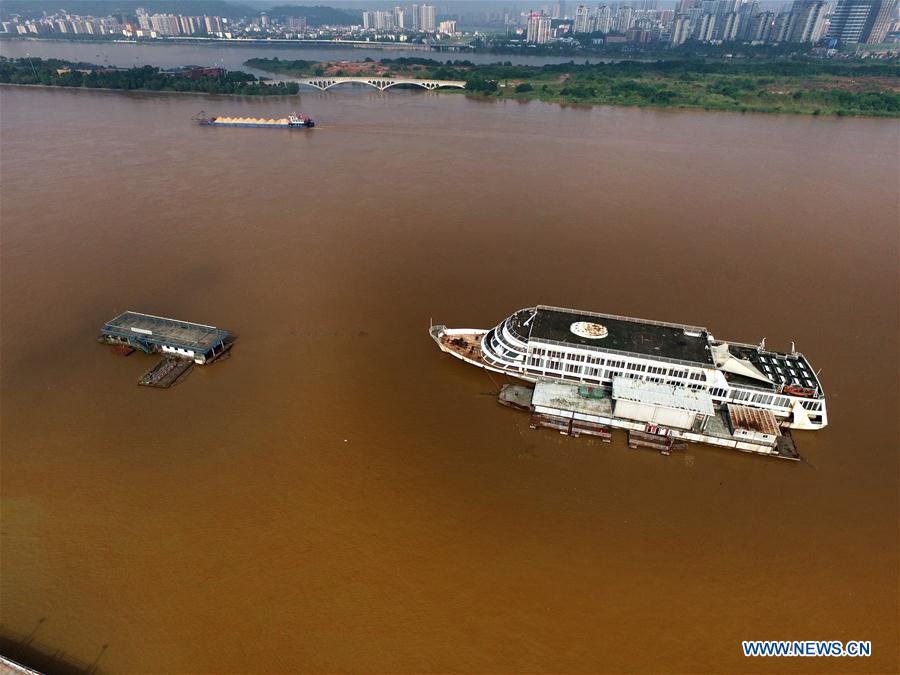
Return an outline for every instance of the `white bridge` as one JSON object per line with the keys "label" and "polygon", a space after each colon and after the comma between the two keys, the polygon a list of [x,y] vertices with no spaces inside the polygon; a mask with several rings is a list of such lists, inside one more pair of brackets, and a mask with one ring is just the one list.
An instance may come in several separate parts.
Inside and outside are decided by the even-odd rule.
{"label": "white bridge", "polygon": [[382,77],[323,77],[299,78],[295,80],[300,84],[315,87],[323,91],[340,84],[351,83],[368,85],[382,91],[397,85],[414,85],[429,90],[433,90],[443,87],[465,89],[465,81],[417,79],[390,78]]}

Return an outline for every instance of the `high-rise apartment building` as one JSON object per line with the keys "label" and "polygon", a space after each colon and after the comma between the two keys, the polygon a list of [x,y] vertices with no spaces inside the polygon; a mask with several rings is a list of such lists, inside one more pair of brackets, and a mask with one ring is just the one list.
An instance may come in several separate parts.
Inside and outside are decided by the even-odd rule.
{"label": "high-rise apartment building", "polygon": [[425,32],[433,32],[436,30],[435,7],[430,5],[423,5],[425,4],[419,6],[419,24],[418,29]]}
{"label": "high-rise apartment building", "polygon": [[723,19],[722,27],[718,38],[723,41],[734,41],[737,34],[740,22],[740,16],[737,12],[731,11],[724,14]]}
{"label": "high-rise apartment building", "polygon": [[693,37],[702,42],[707,42],[713,39],[715,34],[716,16],[710,13],[702,13],[699,18],[693,29]]}
{"label": "high-rise apartment building", "polygon": [[746,35],[746,39],[752,42],[759,43],[769,42],[771,36],[774,24],[775,16],[773,12],[761,12],[753,15]]}
{"label": "high-rise apartment building", "polygon": [[577,34],[589,33],[593,32],[593,19],[592,14],[588,7],[584,5],[580,5],[576,8],[573,28],[573,32]]}
{"label": "high-rise apartment building", "polygon": [[526,42],[534,44],[544,44],[550,42],[551,28],[551,17],[537,14],[531,14],[528,19],[527,23]]}
{"label": "high-rise apartment building", "polygon": [[691,25],[690,18],[686,15],[684,15],[675,17],[671,34],[671,45],[676,46],[683,44],[691,36]]}
{"label": "high-rise apartment building", "polygon": [[307,17],[289,17],[287,20],[287,25],[289,29],[296,31],[304,31],[307,27]]}
{"label": "high-rise apartment building", "polygon": [[217,33],[224,32],[224,25],[222,19],[217,16],[203,16],[204,24],[208,33]]}
{"label": "high-rise apartment building", "polygon": [[896,0],[838,0],[838,4],[831,18],[827,36],[841,44],[848,44],[878,42],[883,40],[892,15],[896,7]]}
{"label": "high-rise apartment building", "polygon": [[769,41],[775,43],[781,43],[786,41],[790,33],[791,25],[791,16],[789,12],[780,12],[775,17],[774,22]]}
{"label": "high-rise apartment building", "polygon": [[634,11],[631,6],[620,6],[617,12],[614,26],[617,33],[625,33],[632,27]]}
{"label": "high-rise apartment building", "polygon": [[759,12],[759,4],[758,0],[743,1],[738,10],[740,18],[739,24],[736,35],[736,40],[743,41],[750,40],[750,34],[753,28],[753,19]]}
{"label": "high-rise apartment building", "polygon": [[867,42],[872,44],[883,42],[896,17],[897,11],[897,0],[883,0],[881,7],[876,14],[872,28],[868,37]]}
{"label": "high-rise apartment building", "polygon": [[597,11],[596,26],[596,30],[605,33],[610,32],[612,25],[612,12],[609,6],[601,5]]}
{"label": "high-rise apartment building", "polygon": [[160,35],[167,36],[176,36],[180,34],[179,22],[177,16],[172,14],[155,14],[150,17],[150,25],[151,29]]}
{"label": "high-rise apartment building", "polygon": [[817,42],[821,39],[825,21],[826,3],[820,0],[795,0],[791,9],[790,32],[786,41],[797,43]]}

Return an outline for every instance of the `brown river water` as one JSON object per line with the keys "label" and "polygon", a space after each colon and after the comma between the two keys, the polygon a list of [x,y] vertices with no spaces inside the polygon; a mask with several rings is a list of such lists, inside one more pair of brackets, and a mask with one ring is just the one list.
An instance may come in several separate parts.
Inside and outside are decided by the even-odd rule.
{"label": "brown river water", "polygon": [[[891,672],[898,650],[898,128],[897,121],[703,113],[476,101],[455,93],[353,90],[268,100],[5,88],[2,95],[2,631],[9,656],[58,651],[56,668],[95,666],[101,672]],[[717,337],[788,349],[792,339],[822,373],[831,426],[795,435],[804,464],[697,446],[669,457],[627,447],[620,431],[611,445],[529,429],[527,415],[497,406],[497,379],[440,353],[427,334],[430,319],[456,327],[491,327],[517,308],[541,303],[708,326]],[[138,387],[135,381],[155,360],[147,355],[115,356],[94,341],[104,321],[127,309],[222,326],[239,335],[231,359],[195,371],[170,391]],[[739,643],[746,639],[872,640],[869,659],[745,659]],[[320,123],[313,131],[203,128],[190,123],[194,112],[278,117],[298,106]]]}

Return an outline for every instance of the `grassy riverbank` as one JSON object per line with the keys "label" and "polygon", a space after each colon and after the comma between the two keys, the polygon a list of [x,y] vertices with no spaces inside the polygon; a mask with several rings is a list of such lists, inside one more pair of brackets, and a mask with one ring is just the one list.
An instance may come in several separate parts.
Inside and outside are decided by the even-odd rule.
{"label": "grassy riverbank", "polygon": [[824,115],[900,116],[900,80],[896,63],[831,62],[822,60],[796,60],[738,61],[687,59],[646,62],[627,61],[607,64],[556,64],[540,66],[522,66],[507,64],[476,65],[466,61],[441,62],[423,58],[402,58],[355,62],[321,62],[272,59],[249,59],[244,65],[269,72],[298,77],[318,75],[373,75],[387,77],[417,77],[466,81],[468,94],[515,99],[537,99],[550,102],[758,112],[771,112]]}
{"label": "grassy riverbank", "polygon": [[0,83],[9,84],[137,91],[164,91],[190,93],[237,95],[285,95],[298,93],[299,86],[295,83],[268,83],[258,80],[254,75],[238,71],[226,72],[222,70],[210,69],[208,73],[171,73],[149,66],[120,69],[81,63],[74,63],[57,59],[43,59],[33,58],[11,59],[0,57]]}

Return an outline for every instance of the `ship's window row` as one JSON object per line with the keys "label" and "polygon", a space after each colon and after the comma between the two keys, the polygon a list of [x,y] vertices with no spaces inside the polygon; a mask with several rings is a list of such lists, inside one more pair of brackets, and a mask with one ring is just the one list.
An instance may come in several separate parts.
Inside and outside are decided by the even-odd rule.
{"label": "ship's window row", "polygon": [[[666,374],[666,369],[654,366],[646,367],[643,371],[638,368],[628,370],[626,361],[618,360],[610,360],[606,369],[569,360],[542,358],[539,354],[566,356],[562,353],[550,350],[534,349],[527,358],[528,372],[539,375],[552,371],[561,375],[573,378],[593,380],[610,384],[613,377],[624,377],[659,382],[677,383],[660,376]],[[737,388],[731,389],[716,387],[710,390],[711,395],[715,398],[787,410],[791,404],[791,398],[781,395],[745,390]],[[819,401],[800,401],[804,408],[812,412],[822,411],[824,405]],[[705,390],[705,385],[697,382],[691,382],[685,385],[693,391]],[[701,379],[703,373],[699,373],[689,372],[690,379]],[[671,372],[678,372],[680,376],[686,371],[671,371],[668,375],[671,379]]]}
{"label": "ship's window row", "polygon": [[[665,369],[651,366],[646,369],[647,375],[641,375],[639,369],[615,368],[604,369],[572,362],[542,359],[536,355],[537,349],[527,358],[527,364],[533,367],[528,370],[536,375],[549,371],[607,382],[611,382],[613,377],[627,377],[633,379],[641,379],[659,383],[671,381],[659,376]],[[711,395],[717,398],[775,408],[786,409],[790,407],[790,398],[778,395],[737,389],[730,390],[717,387],[711,390]],[[814,401],[803,401],[802,406],[811,411],[821,410],[821,403]],[[697,382],[691,382],[685,386],[694,391],[705,389],[704,385]],[[610,361],[610,363],[620,363],[624,366],[626,362]],[[651,371],[655,375],[648,375]]]}
{"label": "ship's window row", "polygon": [[532,354],[527,357],[528,372],[535,374],[543,374],[550,372],[574,376],[580,379],[588,378],[594,380],[609,382],[615,377],[626,377],[632,379],[638,379],[661,383],[666,382],[681,386],[686,386],[694,391],[704,389],[705,385],[698,382],[686,383],[682,382],[674,382],[664,377],[641,374],[627,369],[624,362],[613,361],[610,363],[621,363],[622,367],[605,369],[589,365],[566,361],[545,359]]}
{"label": "ship's window row", "polygon": [[[655,366],[633,361],[627,361],[623,359],[607,359],[603,357],[541,348],[532,348],[529,353],[527,364],[541,368],[560,370],[560,363],[573,364],[590,364],[600,366],[605,366],[609,370],[622,370],[662,376],[661,380],[665,379],[688,380],[698,382],[705,381],[705,376],[701,370],[689,370],[681,368],[670,368],[663,366]],[[566,365],[566,372],[588,372],[587,370],[571,369]]]}
{"label": "ship's window row", "polygon": [[[734,389],[731,393],[731,400],[742,403],[752,403],[761,406],[767,406],[785,409],[790,407],[792,401],[789,397],[773,394],[757,393],[739,389]],[[818,411],[822,410],[822,401],[805,400],[800,403],[806,409],[812,411]],[[718,388],[714,388],[711,394],[715,397],[728,398],[728,391]]]}
{"label": "ship's window row", "polygon": [[526,342],[522,341],[515,332],[509,330],[509,329],[505,323],[501,332],[502,334],[503,341],[510,346],[518,350],[523,350],[527,347]]}
{"label": "ship's window row", "polygon": [[524,352],[514,346],[507,343],[496,331],[492,331],[489,335],[489,346],[496,356],[503,357],[512,361],[521,360],[524,356]]}

